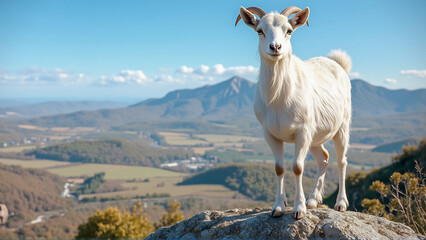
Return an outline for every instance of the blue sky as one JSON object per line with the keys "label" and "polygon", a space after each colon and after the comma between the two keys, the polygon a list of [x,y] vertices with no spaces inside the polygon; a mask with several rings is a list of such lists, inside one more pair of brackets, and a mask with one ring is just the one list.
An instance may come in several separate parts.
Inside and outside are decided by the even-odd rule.
{"label": "blue sky", "polygon": [[216,1],[134,1],[84,0],[40,1],[1,0],[0,5],[0,98],[57,100],[78,99],[136,101],[152,97],[160,97],[169,91],[181,88],[192,88],[225,80],[233,75],[240,75],[255,82],[259,61],[256,33],[242,23],[233,27],[240,7],[258,6],[267,11],[282,11],[286,6],[310,7],[309,27],[300,27],[292,36],[293,54],[303,59],[325,55],[332,49],[340,48],[348,52],[352,58],[354,67],[350,76],[363,79],[373,84],[395,89],[400,88],[414,89],[426,87],[426,27],[425,0],[397,1]]}

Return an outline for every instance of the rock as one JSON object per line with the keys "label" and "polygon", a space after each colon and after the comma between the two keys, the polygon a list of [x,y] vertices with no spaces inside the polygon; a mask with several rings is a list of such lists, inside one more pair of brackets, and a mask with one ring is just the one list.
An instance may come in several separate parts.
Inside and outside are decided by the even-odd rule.
{"label": "rock", "polygon": [[266,239],[270,238],[283,239],[316,239],[314,238],[327,239],[426,239],[425,236],[416,233],[409,227],[403,224],[390,221],[384,218],[351,211],[343,212],[338,212],[328,208],[321,208],[308,210],[306,216],[299,220],[294,220],[291,215],[291,208],[286,208],[286,214],[278,218],[271,218],[269,215],[272,208],[254,209],[235,209],[224,211],[205,211],[167,228],[161,228],[147,237],[146,239],[251,239]]}

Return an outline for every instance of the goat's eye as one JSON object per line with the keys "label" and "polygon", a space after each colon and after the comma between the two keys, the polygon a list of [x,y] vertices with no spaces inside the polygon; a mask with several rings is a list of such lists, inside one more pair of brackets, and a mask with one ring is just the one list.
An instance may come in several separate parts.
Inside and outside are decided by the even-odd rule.
{"label": "goat's eye", "polygon": [[258,35],[264,35],[263,31],[260,29],[258,30],[257,31]]}
{"label": "goat's eye", "polygon": [[289,35],[291,35],[293,31],[292,30],[288,30],[287,33]]}

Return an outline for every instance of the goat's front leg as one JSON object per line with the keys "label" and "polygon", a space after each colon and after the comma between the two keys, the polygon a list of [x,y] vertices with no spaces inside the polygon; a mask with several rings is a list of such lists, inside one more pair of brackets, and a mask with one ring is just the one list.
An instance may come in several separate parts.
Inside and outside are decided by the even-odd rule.
{"label": "goat's front leg", "polygon": [[307,131],[302,131],[297,135],[295,145],[295,157],[293,163],[293,171],[295,175],[296,183],[295,181],[296,189],[294,205],[292,214],[293,218],[298,219],[303,218],[306,214],[306,201],[303,190],[302,179],[304,167],[304,161],[311,143],[310,133],[309,135]]}
{"label": "goat's front leg", "polygon": [[273,136],[265,129],[264,133],[266,141],[270,147],[273,153],[275,160],[275,170],[277,178],[277,192],[276,201],[273,207],[271,214],[272,217],[278,217],[284,214],[285,208],[288,205],[287,202],[284,185],[284,169],[283,146],[283,142],[278,140]]}

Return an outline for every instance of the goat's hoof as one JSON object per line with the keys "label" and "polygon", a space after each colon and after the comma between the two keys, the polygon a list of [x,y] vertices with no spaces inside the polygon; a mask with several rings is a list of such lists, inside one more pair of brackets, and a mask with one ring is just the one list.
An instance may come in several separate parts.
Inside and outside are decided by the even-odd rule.
{"label": "goat's hoof", "polygon": [[306,214],[305,212],[293,212],[292,215],[293,218],[297,220],[298,220],[304,217]]}
{"label": "goat's hoof", "polygon": [[341,212],[343,212],[347,210],[348,205],[346,200],[341,200],[337,202],[334,208],[334,210]]}
{"label": "goat's hoof", "polygon": [[318,207],[318,201],[314,199],[309,199],[307,203],[307,208],[310,209],[314,209]]}
{"label": "goat's hoof", "polygon": [[274,218],[282,216],[284,213],[284,209],[280,209],[282,208],[279,206],[278,206],[272,210],[270,215]]}
{"label": "goat's hoof", "polygon": [[335,205],[334,210],[341,212],[342,212],[346,211],[346,207],[344,206],[336,206]]}

